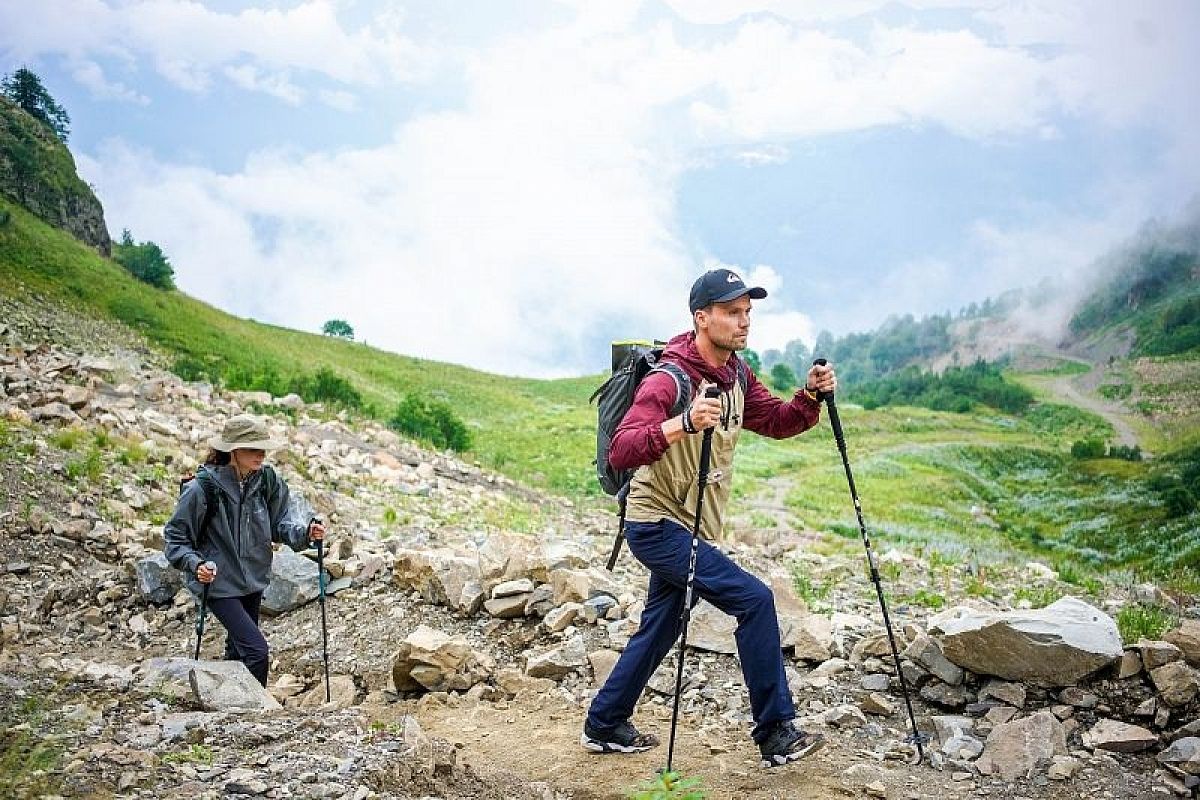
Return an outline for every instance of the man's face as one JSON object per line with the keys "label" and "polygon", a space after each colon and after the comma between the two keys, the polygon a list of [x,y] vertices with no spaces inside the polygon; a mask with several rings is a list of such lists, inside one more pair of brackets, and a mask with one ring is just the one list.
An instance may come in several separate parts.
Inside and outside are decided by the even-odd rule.
{"label": "man's face", "polygon": [[750,324],[751,300],[747,294],[734,300],[722,303],[714,303],[708,307],[697,312],[695,316],[698,331],[705,336],[718,348],[729,351],[737,351],[746,349]]}

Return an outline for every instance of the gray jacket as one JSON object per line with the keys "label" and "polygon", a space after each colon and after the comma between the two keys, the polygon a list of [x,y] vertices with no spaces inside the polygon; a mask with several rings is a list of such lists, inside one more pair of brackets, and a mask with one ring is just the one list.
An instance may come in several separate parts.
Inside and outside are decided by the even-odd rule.
{"label": "gray jacket", "polygon": [[210,587],[209,598],[238,597],[264,590],[271,580],[272,542],[284,542],[297,551],[305,549],[309,543],[307,522],[295,523],[286,518],[289,505],[289,489],[281,477],[277,481],[278,488],[269,508],[261,472],[251,473],[245,484],[245,494],[232,466],[205,466],[200,468],[211,476],[222,495],[221,507],[212,515],[207,531],[200,533],[207,508],[207,500],[199,478],[187,483],[173,515],[164,527],[164,553],[171,565],[183,572],[189,589],[199,596],[202,586],[196,577],[197,566],[209,559],[217,564],[217,577]]}

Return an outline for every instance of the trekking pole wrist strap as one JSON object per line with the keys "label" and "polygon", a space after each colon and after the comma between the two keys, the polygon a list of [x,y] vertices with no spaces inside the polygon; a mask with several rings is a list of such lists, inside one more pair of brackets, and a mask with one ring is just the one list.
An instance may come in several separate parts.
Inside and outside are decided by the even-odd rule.
{"label": "trekking pole wrist strap", "polygon": [[683,430],[689,434],[696,434],[698,431],[691,419],[691,405],[689,404],[684,410],[681,416]]}

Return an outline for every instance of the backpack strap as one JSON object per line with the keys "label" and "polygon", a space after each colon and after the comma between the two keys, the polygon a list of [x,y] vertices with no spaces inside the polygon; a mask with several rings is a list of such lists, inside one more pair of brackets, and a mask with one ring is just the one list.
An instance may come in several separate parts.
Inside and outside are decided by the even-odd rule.
{"label": "backpack strap", "polygon": [[206,510],[199,530],[197,534],[197,547],[199,547],[213,518],[219,509],[221,501],[221,491],[215,482],[207,472],[202,470],[195,475],[194,479],[200,486],[205,496]]}
{"label": "backpack strap", "polygon": [[675,384],[676,390],[676,398],[669,416],[674,416],[680,414],[692,398],[691,379],[682,367],[670,361],[659,361],[649,373],[660,372],[665,373],[671,376]]}

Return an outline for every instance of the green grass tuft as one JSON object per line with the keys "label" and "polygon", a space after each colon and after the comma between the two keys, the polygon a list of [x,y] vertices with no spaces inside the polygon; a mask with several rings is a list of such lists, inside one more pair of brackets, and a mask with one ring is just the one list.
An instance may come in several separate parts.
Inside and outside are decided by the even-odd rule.
{"label": "green grass tuft", "polygon": [[1177,625],[1178,619],[1166,609],[1156,604],[1144,603],[1136,603],[1122,607],[1117,616],[1117,625],[1125,644],[1135,644],[1139,639],[1158,640],[1167,631]]}

